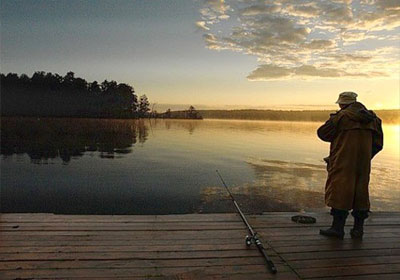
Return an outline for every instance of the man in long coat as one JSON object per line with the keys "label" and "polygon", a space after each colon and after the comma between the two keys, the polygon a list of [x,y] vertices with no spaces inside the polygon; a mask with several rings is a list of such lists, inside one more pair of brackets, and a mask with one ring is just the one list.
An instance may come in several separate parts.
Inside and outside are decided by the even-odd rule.
{"label": "man in long coat", "polygon": [[374,112],[369,110],[362,104],[356,101],[357,94],[353,92],[344,92],[339,95],[338,103],[341,109],[337,112],[331,115],[328,121],[318,129],[317,133],[320,139],[331,143],[329,156],[326,160],[327,164],[328,176],[325,188],[325,202],[327,206],[331,207],[331,214],[333,218],[332,226],[326,230],[320,230],[321,235],[337,237],[343,240],[345,222],[348,215],[348,210],[353,209],[352,214],[354,218],[354,226],[350,233],[352,238],[362,238],[364,221],[367,218],[370,207],[368,186],[369,182],[371,164],[371,160],[383,147],[383,134],[381,126],[381,120],[376,116]]}

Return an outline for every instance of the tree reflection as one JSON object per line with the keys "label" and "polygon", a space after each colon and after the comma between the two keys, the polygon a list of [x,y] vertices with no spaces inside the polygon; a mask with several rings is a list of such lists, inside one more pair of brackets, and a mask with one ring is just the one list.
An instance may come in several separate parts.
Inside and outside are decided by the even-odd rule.
{"label": "tree reflection", "polygon": [[184,129],[188,131],[190,133],[188,134],[193,134],[195,130],[198,126],[202,124],[202,123],[197,120],[173,120],[167,119],[165,120],[164,121],[164,125],[167,130],[168,130],[175,127]]}
{"label": "tree reflection", "polygon": [[149,131],[148,133],[149,129],[147,125],[146,125],[143,119],[139,119],[138,122],[137,130],[138,132],[139,143],[143,143],[148,139]]}
{"label": "tree reflection", "polygon": [[28,154],[33,163],[45,163],[50,159],[61,158],[64,163],[68,163],[73,158],[78,158],[89,152],[98,152],[101,158],[113,158],[117,155],[122,155],[130,153],[138,138],[140,143],[144,143],[147,139],[148,135],[148,129],[144,121],[136,120],[104,119],[73,119],[67,118],[63,119],[49,118],[44,119],[28,118],[2,118],[1,123],[1,155],[8,156],[15,154]]}

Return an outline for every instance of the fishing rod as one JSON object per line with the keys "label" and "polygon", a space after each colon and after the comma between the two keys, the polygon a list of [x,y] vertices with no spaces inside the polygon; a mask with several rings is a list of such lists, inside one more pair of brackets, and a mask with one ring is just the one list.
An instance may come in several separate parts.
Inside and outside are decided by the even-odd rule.
{"label": "fishing rod", "polygon": [[263,245],[259,239],[256,232],[253,229],[247,220],[245,216],[241,210],[238,204],[234,198],[232,194],[222,177],[218,170],[215,171],[218,175],[222,183],[228,192],[242,220],[245,224],[251,236],[247,235],[245,240],[246,246],[250,247],[253,242],[256,245],[259,251],[262,255],[266,261],[269,271],[274,274],[278,272],[274,264],[270,258],[267,254],[265,249]]}

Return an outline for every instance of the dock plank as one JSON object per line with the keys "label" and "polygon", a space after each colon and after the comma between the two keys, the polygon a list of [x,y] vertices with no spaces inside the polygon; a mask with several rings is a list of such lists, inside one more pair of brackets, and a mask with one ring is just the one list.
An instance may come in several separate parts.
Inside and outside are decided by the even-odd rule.
{"label": "dock plank", "polygon": [[329,277],[350,276],[354,276],[369,275],[373,274],[377,275],[388,274],[393,274],[400,273],[400,266],[399,262],[394,264],[377,264],[361,265],[357,265],[341,267],[336,267],[310,268],[296,269],[301,278],[308,278]]}
{"label": "dock plank", "polygon": [[[117,278],[122,277],[130,277],[134,276],[139,277],[155,277],[172,275],[200,269],[198,267],[188,267],[166,267],[162,268],[158,267],[140,268],[108,269],[104,269],[100,268],[96,269],[48,269],[26,270],[14,271],[16,270],[6,270],[0,271],[0,279],[27,278],[53,278],[90,277],[94,278],[103,277],[113,277]],[[275,276],[270,275],[265,265],[261,264],[262,265],[236,265],[232,266],[210,267],[205,266],[200,268],[206,270],[206,274],[246,274],[250,271],[254,273],[264,273],[265,278],[270,279]],[[287,272],[289,268],[285,266],[278,266],[278,269],[283,272]]]}
{"label": "dock plank", "polygon": [[[0,270],[27,269],[58,269],[65,268],[63,269],[72,268],[129,268],[152,267],[156,266],[159,267],[171,267],[188,266],[193,267],[202,266],[220,266],[235,265],[264,264],[264,260],[258,256],[252,257],[232,257],[228,258],[188,259],[180,259],[178,262],[177,259],[163,259],[157,260],[153,259],[145,260],[82,260],[78,262],[69,260],[45,261],[30,260],[28,261],[16,261],[0,262]],[[271,257],[275,262],[282,263],[279,257]]]}
{"label": "dock plank", "polygon": [[244,237],[248,233],[237,213],[217,214],[153,215],[132,216],[128,215],[67,215],[19,213],[15,214],[0,214],[0,279],[34,278],[39,279],[296,279],[400,279],[400,214],[392,212],[374,212],[366,222],[364,239],[362,241],[352,240],[348,234],[353,222],[349,219],[345,229],[346,235],[344,241],[327,238],[318,234],[319,228],[330,226],[331,218],[328,212],[306,213],[318,219],[316,224],[297,224],[291,221],[291,216],[300,214],[296,212],[272,212],[259,215],[248,215],[249,220],[263,241],[267,251],[278,268],[278,275],[272,275],[268,270],[263,259],[255,247],[247,248],[244,244]]}

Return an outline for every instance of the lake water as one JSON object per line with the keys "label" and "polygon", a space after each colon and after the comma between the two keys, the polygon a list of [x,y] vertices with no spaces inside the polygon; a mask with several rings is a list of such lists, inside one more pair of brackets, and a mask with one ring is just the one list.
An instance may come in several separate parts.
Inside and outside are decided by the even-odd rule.
{"label": "lake water", "polygon": [[[1,127],[1,173],[0,212],[42,212],[84,214],[158,214],[212,212],[230,212],[235,210],[214,170],[218,169],[245,212],[301,210],[324,209],[324,186],[327,173],[322,158],[328,155],[329,144],[318,140],[316,130],[322,123],[216,120],[113,120],[2,118]],[[400,190],[399,125],[384,125],[385,143],[384,150],[373,159],[370,189],[372,210],[400,211]]]}

